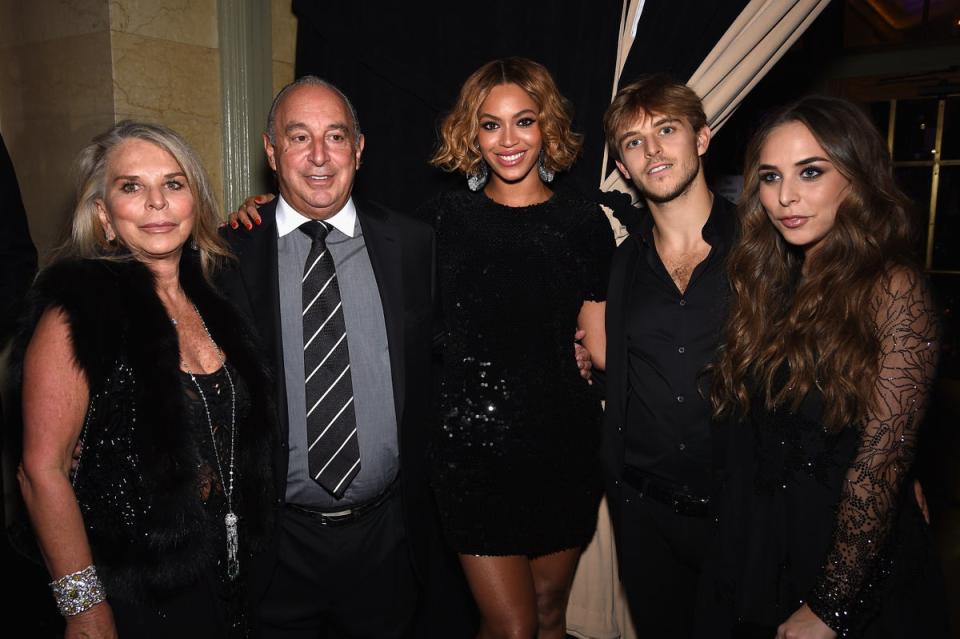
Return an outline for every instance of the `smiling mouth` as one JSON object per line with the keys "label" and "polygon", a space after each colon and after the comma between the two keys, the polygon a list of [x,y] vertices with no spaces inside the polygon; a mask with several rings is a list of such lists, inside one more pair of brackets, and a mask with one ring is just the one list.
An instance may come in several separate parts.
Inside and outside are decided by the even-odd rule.
{"label": "smiling mouth", "polygon": [[647,175],[654,175],[664,171],[672,167],[672,164],[666,163],[668,164],[661,164],[654,167],[648,170]]}
{"label": "smiling mouth", "polygon": [[334,176],[330,175],[306,175],[306,179],[313,182],[322,182],[330,180]]}
{"label": "smiling mouth", "polygon": [[526,152],[525,150],[510,154],[496,154],[500,164],[506,166],[512,166],[517,164],[525,156]]}

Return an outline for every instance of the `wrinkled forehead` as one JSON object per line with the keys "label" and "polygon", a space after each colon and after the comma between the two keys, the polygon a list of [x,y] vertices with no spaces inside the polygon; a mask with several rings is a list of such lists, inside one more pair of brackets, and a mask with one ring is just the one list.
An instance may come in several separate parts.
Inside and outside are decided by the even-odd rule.
{"label": "wrinkled forehead", "polygon": [[295,88],[283,96],[277,107],[276,119],[281,128],[292,122],[308,121],[326,124],[336,123],[345,125],[350,133],[354,134],[352,117],[344,100],[338,93],[326,87],[313,85],[303,85]]}

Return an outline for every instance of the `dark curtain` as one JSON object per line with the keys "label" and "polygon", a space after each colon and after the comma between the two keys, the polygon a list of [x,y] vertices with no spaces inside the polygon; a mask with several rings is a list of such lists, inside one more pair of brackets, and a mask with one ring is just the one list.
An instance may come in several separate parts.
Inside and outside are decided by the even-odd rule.
{"label": "dark curtain", "polygon": [[26,214],[13,165],[2,138],[0,136],[0,220],[3,224],[4,232],[0,234],[0,262],[4,266],[0,271],[0,348],[11,337],[27,290],[37,269],[37,253],[30,236]]}
{"label": "dark curtain", "polygon": [[315,74],[339,86],[355,104],[367,140],[356,191],[400,210],[411,211],[438,191],[461,187],[462,178],[431,168],[427,162],[436,145],[439,118],[452,107],[463,80],[484,62],[505,56],[525,56],[540,62],[552,72],[562,93],[576,106],[574,128],[587,136],[583,155],[569,177],[586,189],[597,188],[603,151],[602,116],[611,94],[621,8],[621,0],[578,0],[528,4],[500,1],[465,3],[429,1],[391,4],[333,0],[323,2],[294,0],[293,9],[299,20],[295,75]]}

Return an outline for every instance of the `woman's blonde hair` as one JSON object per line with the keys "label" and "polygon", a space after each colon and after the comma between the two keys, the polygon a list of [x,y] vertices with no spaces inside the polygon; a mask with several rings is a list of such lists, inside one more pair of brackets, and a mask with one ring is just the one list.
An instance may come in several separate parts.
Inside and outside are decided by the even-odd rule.
{"label": "woman's blonde hair", "polygon": [[440,146],[429,163],[447,171],[473,172],[483,161],[476,143],[479,126],[478,110],[494,86],[515,84],[527,92],[539,108],[539,124],[543,142],[544,162],[547,169],[553,171],[564,171],[570,168],[579,154],[583,136],[572,131],[572,109],[568,100],[561,95],[549,71],[542,65],[526,58],[512,57],[486,63],[466,79],[454,107],[441,123]]}
{"label": "woman's blonde hair", "polygon": [[58,256],[115,260],[130,260],[130,255],[118,238],[116,242],[108,241],[98,215],[97,200],[106,201],[106,173],[110,153],[126,140],[137,139],[149,142],[168,152],[176,161],[185,174],[194,202],[195,217],[190,241],[199,253],[201,268],[208,279],[225,258],[231,255],[218,233],[219,209],[207,176],[196,153],[179,134],[161,125],[126,120],[118,123],[105,132],[97,136],[79,154],[74,164],[77,192],[70,239],[57,251]]}

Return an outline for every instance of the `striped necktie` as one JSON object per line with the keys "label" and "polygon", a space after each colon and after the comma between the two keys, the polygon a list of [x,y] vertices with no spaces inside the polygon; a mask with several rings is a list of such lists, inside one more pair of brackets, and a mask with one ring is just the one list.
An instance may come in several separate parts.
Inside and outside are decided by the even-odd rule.
{"label": "striped necktie", "polygon": [[312,478],[339,499],[361,468],[347,337],[341,298],[334,262],[324,241],[331,228],[323,222],[310,221],[299,228],[312,239],[312,245],[306,261],[302,284],[305,390],[308,444],[308,467]]}

